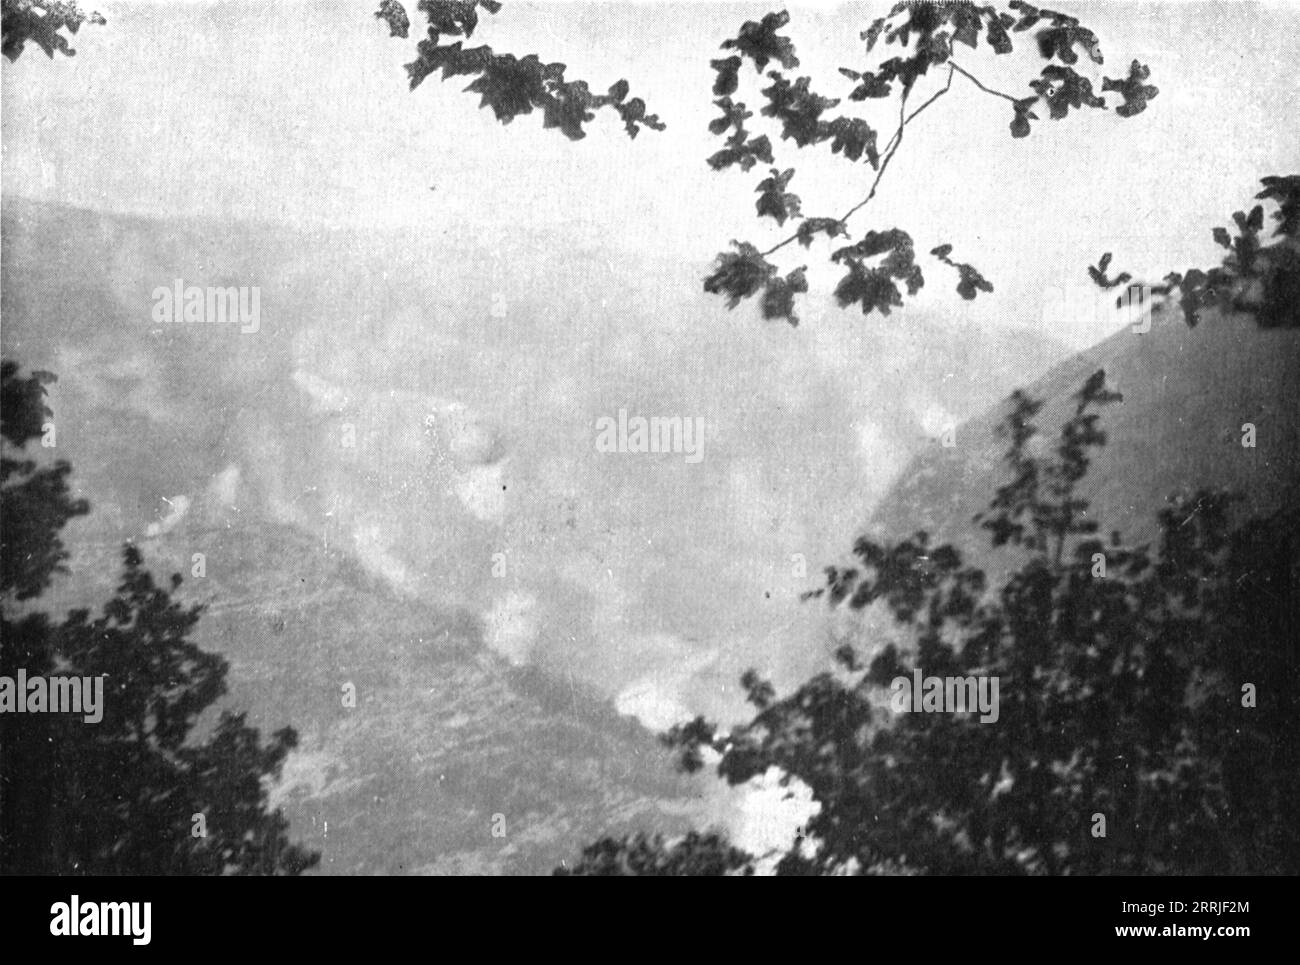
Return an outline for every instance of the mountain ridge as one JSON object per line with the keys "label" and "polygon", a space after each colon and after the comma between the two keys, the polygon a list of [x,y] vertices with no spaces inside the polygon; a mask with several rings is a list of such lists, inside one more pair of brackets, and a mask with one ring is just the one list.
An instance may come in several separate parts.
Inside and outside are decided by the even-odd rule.
{"label": "mountain ridge", "polygon": [[[1261,328],[1247,311],[1206,310],[1199,324],[1189,328],[1175,304],[1164,304],[1153,311],[1150,331],[1142,334],[1127,328],[1066,360],[1023,388],[1026,395],[1045,403],[1035,420],[1041,444],[1053,443],[1071,404],[1071,396],[1095,370],[1105,370],[1108,386],[1123,398],[1100,409],[1100,426],[1109,436],[1080,486],[1103,536],[1117,530],[1129,544],[1154,538],[1158,512],[1169,497],[1190,495],[1201,487],[1231,490],[1243,496],[1240,515],[1265,515],[1297,504],[1300,488],[1300,329]],[[1007,445],[994,432],[1007,410],[1005,401],[956,427],[956,445],[945,449],[937,441],[916,457],[869,516],[864,531],[870,538],[898,540],[925,529],[934,545],[948,542],[1000,570],[1012,564],[1012,551],[990,549],[987,535],[971,521],[1006,478],[1002,457]],[[1242,446],[1247,424],[1255,427],[1254,448]]]}

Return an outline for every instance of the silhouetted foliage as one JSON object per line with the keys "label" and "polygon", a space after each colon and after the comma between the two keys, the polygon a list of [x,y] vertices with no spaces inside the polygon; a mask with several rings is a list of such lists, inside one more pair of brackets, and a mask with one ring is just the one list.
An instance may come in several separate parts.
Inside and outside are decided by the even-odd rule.
{"label": "silhouetted foliage", "polygon": [[[1098,410],[1117,399],[1099,370],[1083,384],[1051,450],[1034,445],[1041,403],[1016,392],[1001,427],[1009,476],[978,519],[995,544],[1017,547],[1021,563],[997,590],[951,546],[933,546],[924,531],[891,546],[860,538],[853,548],[857,566],[827,569],[825,587],[808,595],[857,610],[878,606],[893,617],[904,639],[864,651],[846,643],[836,654],[838,664],[782,698],[752,670],[741,679],[756,716],[728,731],[699,718],[664,735],[687,771],[701,769],[711,749],[721,777],[736,786],[775,768],[808,786],[820,809],[806,824],[806,837],[779,858],[777,873],[1103,874],[1296,873],[1300,870],[1300,830],[1292,816],[1300,790],[1300,653],[1300,527],[1295,512],[1233,526],[1233,497],[1205,491],[1162,510],[1157,546],[1127,546],[1116,532],[1106,541],[1079,490],[1094,451],[1106,443]],[[978,712],[897,712],[893,681],[925,676],[999,680],[997,721],[982,722]],[[640,867],[670,860],[672,845],[659,842],[656,858],[639,857]],[[1096,814],[1106,817],[1106,837],[1094,836]]]}
{"label": "silhouetted foliage", "polygon": [[[180,606],[172,597],[182,578],[173,575],[169,589],[156,586],[136,547],[125,547],[123,581],[96,619],[79,609],[57,624],[42,612],[13,613],[12,602],[37,596],[63,568],[67,555],[58,533],[69,518],[88,512],[85,502],[68,498],[66,461],[39,470],[31,460],[5,456],[2,491],[4,587],[0,608],[0,676],[104,678],[102,720],[87,723],[82,714],[0,713],[0,872],[34,874],[298,874],[317,863],[319,856],[287,841],[287,822],[279,810],[268,811],[266,780],[275,778],[298,739],[291,728],[280,729],[267,744],[242,716],[223,711],[208,734],[199,721],[226,692],[227,661],[189,641],[201,608]],[[3,438],[17,450],[42,434],[41,424],[52,415],[44,400],[48,372],[21,378],[14,362],[3,363]]]}
{"label": "silhouetted foliage", "polygon": [[[1007,6],[1016,15],[977,3],[912,0],[898,3],[859,35],[866,43],[864,65],[838,69],[850,85],[844,97],[825,96],[813,89],[813,77],[791,75],[800,63],[793,40],[781,32],[792,23],[788,11],[775,12],[744,24],[736,37],[721,43],[732,55],[711,61],[715,74],[713,93],[721,115],[709,124],[710,132],[726,141],[707,161],[718,172],[735,166],[746,173],[757,163],[777,165],[772,138],[748,126],[755,113],[738,97],[747,63],[759,78],[760,117],[772,119],[771,133],[798,149],[825,146],[851,164],[866,163],[874,173],[864,195],[839,216],[814,216],[796,226],[793,233],[765,249],[750,242],[732,241],[739,254],[722,252],[704,290],[724,296],[730,308],[763,291],[763,316],[798,323],[788,277],[769,257],[795,241],[809,249],[816,235],[849,236],[849,220],[872,199],[911,122],[950,90],[958,74],[980,90],[1012,104],[1011,136],[1026,137],[1042,106],[1051,120],[1065,119],[1073,109],[1109,107],[1104,97],[1093,91],[1093,80],[1075,71],[1081,49],[1094,66],[1104,62],[1096,36],[1073,17],[1014,0]],[[840,306],[885,314],[904,304],[901,282],[911,297],[926,283],[913,259],[911,235],[896,228],[868,230],[861,243],[832,250],[829,257],[847,270],[833,292]],[[959,45],[978,51],[981,36],[994,56],[1013,53],[1013,34],[1033,30],[1039,57],[1052,61],[1028,85],[1034,93],[1020,98],[988,87],[955,58]],[[773,166],[770,177],[759,184],[758,216],[771,216],[780,227],[805,217],[800,196],[786,190],[796,169]],[[1101,92],[1117,91],[1124,100],[1114,113],[1126,119],[1142,112],[1159,91],[1147,83],[1149,68],[1134,60],[1125,79],[1101,78]],[[898,125],[885,143],[866,117],[832,113],[843,104],[863,103],[896,97]],[[959,272],[958,293],[967,301],[994,288],[972,265],[949,261],[950,246],[940,245],[931,252]],[[932,71],[941,75],[942,85],[922,95],[920,80]],[[899,46],[898,55],[872,57],[879,43]]]}
{"label": "silhouetted foliage", "polygon": [[752,874],[751,860],[744,852],[728,844],[722,834],[690,832],[678,841],[667,844],[662,836],[633,835],[623,839],[604,838],[584,850],[581,860],[572,868],[561,867],[554,870],[555,876],[719,876],[731,874]]}
{"label": "silhouetted foliage", "polygon": [[0,0],[0,22],[2,26],[2,53],[11,61],[16,61],[28,41],[34,42],[52,59],[57,52],[67,56],[74,56],[76,52],[60,32],[65,29],[74,36],[85,22],[101,26],[107,22],[98,12],[85,13],[72,0]]}
{"label": "silhouetted foliage", "polygon": [[[809,250],[820,236],[850,238],[849,220],[873,199],[887,168],[903,144],[906,127],[949,91],[958,74],[980,91],[1011,104],[1010,136],[1026,137],[1044,109],[1049,120],[1062,120],[1073,111],[1110,108],[1105,93],[1119,94],[1115,115],[1126,119],[1142,113],[1159,90],[1149,83],[1150,69],[1134,59],[1124,77],[1084,76],[1075,67],[1105,63],[1097,36],[1070,15],[1012,0],[1004,10],[966,0],[903,0],[859,33],[865,45],[862,64],[839,68],[843,96],[825,96],[814,89],[814,77],[793,74],[801,64],[793,40],[783,32],[792,24],[788,11],[772,11],[757,21],[748,21],[719,47],[728,55],[712,61],[714,103],[721,112],[708,129],[726,143],[706,160],[715,171],[769,165],[770,175],[759,183],[756,213],[794,231],[768,247],[736,240],[704,281],[705,291],[724,296],[730,309],[761,293],[761,316],[798,325],[797,297],[807,293],[806,265],[784,267],[769,259],[794,241]],[[502,123],[540,111],[544,125],[579,141],[600,109],[614,110],[633,139],[644,128],[663,131],[664,125],[622,78],[600,93],[584,80],[568,79],[564,63],[544,61],[539,55],[496,51],[489,45],[466,46],[481,26],[480,10],[492,17],[503,9],[498,0],[420,0],[415,7],[428,26],[406,70],[411,90],[433,75],[470,78],[466,88]],[[858,244],[832,249],[828,257],[846,270],[833,292],[839,305],[884,314],[905,303],[901,283],[912,297],[926,284],[912,257],[911,235],[895,227],[871,229],[866,235],[906,237],[908,243],[864,254]],[[797,171],[777,165],[772,135],[797,150],[824,146],[850,164],[867,163],[874,173],[865,193],[841,215],[805,215],[799,195],[787,189]],[[82,21],[103,22],[97,14],[83,15],[70,3],[5,0],[5,52],[15,58],[27,38],[71,54],[58,29],[76,30]],[[983,45],[996,57],[1014,53],[1014,35],[1032,31],[1031,54],[1050,62],[1026,82],[1031,93],[1021,97],[987,87],[956,55],[964,47],[975,57]],[[896,97],[898,124],[884,145],[870,118],[836,110]],[[374,15],[395,39],[409,40],[412,20],[401,0],[380,0]],[[949,260],[938,256],[958,272],[957,292],[967,301],[994,287],[973,265]],[[770,122],[770,134],[751,130],[754,113],[740,97],[749,65],[758,79],[759,116]],[[923,77],[941,75],[943,85],[921,94]],[[1188,289],[1201,293],[1206,286],[1189,276]],[[1265,312],[1270,318],[1288,307],[1280,301]]]}
{"label": "silhouetted foliage", "polygon": [[[503,6],[494,0],[420,0],[416,8],[426,16],[429,25],[426,38],[417,44],[417,58],[405,66],[412,91],[431,75],[440,72],[444,81],[460,75],[474,78],[464,90],[481,95],[480,106],[491,109],[498,120],[506,125],[519,116],[542,111],[544,128],[556,128],[573,141],[587,136],[583,126],[595,118],[594,110],[608,107],[618,114],[629,137],[635,138],[643,127],[662,131],[665,125],[636,97],[629,98],[629,82],[619,79],[603,94],[593,93],[586,81],[565,79],[566,65],[543,62],[535,53],[524,56],[496,52],[489,46],[463,47],[479,26],[479,7],[494,16]],[[393,37],[407,39],[411,20],[399,0],[382,0],[374,17],[386,23]]]}
{"label": "silhouetted foliage", "polygon": [[[1235,236],[1223,226],[1213,228],[1213,241],[1227,251],[1220,265],[1204,270],[1195,267],[1184,273],[1171,272],[1158,282],[1149,279],[1139,283],[1154,294],[1169,295],[1176,292],[1187,325],[1196,326],[1204,309],[1217,307],[1252,313],[1261,327],[1300,327],[1300,175],[1270,176],[1260,179],[1264,186],[1255,199],[1275,201],[1279,207],[1271,216],[1278,224],[1271,236],[1282,240],[1267,247],[1260,241],[1265,226],[1263,205],[1256,205],[1248,212],[1234,211]],[[1132,279],[1126,271],[1112,280],[1105,275],[1112,253],[1106,252],[1096,267],[1088,267],[1089,275],[1098,286],[1108,289]]]}
{"label": "silhouetted foliage", "polygon": [[[769,247],[736,240],[704,281],[705,291],[724,296],[730,309],[759,294],[762,316],[798,325],[797,296],[807,293],[806,266],[780,266],[769,258],[794,241],[809,250],[819,236],[849,237],[849,220],[871,201],[912,120],[947,93],[958,74],[981,91],[1011,104],[1010,134],[1017,139],[1028,136],[1040,109],[1053,121],[1083,109],[1108,109],[1107,92],[1120,95],[1114,114],[1127,119],[1143,112],[1158,92],[1145,65],[1133,60],[1123,78],[1080,74],[1080,50],[1094,68],[1104,62],[1097,36],[1072,16],[1012,0],[1005,10],[964,0],[904,0],[859,33],[865,45],[863,64],[840,68],[835,83],[849,82],[842,96],[826,96],[814,89],[814,77],[794,75],[800,63],[793,39],[783,32],[792,24],[788,11],[771,11],[719,45],[725,56],[712,60],[714,103],[721,113],[707,126],[725,144],[706,159],[711,169],[750,171],[760,162],[771,171],[757,186],[756,214],[794,232]],[[479,26],[479,8],[494,16],[503,6],[493,0],[422,0],[417,6],[430,24],[415,61],[406,65],[412,89],[438,71],[444,80],[463,75],[474,78],[467,87],[503,123],[540,109],[546,125],[576,140],[597,109],[609,106],[620,114],[630,137],[642,127],[664,128],[638,98],[627,99],[629,84],[621,79],[604,94],[593,93],[585,81],[566,81],[564,64],[543,62],[535,53],[521,57],[485,46],[463,47]],[[833,249],[828,256],[847,271],[833,292],[840,306],[885,314],[903,304],[902,283],[911,297],[926,283],[911,256],[911,237],[899,228],[869,230],[866,237],[893,236],[907,241],[865,254],[858,245]],[[805,216],[800,196],[788,189],[796,169],[777,165],[773,137],[798,149],[826,147],[849,164],[867,164],[874,173],[863,196],[840,215]],[[1032,55],[1050,62],[1026,83],[1032,93],[1019,97],[990,88],[955,57],[960,47],[979,53],[981,37],[994,57],[1014,53],[1014,34],[1033,31]],[[896,97],[898,125],[884,144],[870,118],[836,110]],[[940,258],[958,271],[957,290],[964,300],[994,289],[992,283],[970,264],[950,261]],[[408,38],[411,18],[399,0],[381,0],[375,15],[397,38]],[[765,132],[753,130],[755,113],[740,96],[749,83],[746,67],[752,65]],[[938,74],[943,85],[921,94],[922,78]],[[877,47],[899,46],[896,55],[879,55]]]}
{"label": "silhouetted foliage", "polygon": [[14,458],[20,448],[44,435],[53,413],[45,403],[46,385],[55,381],[54,375],[40,370],[25,378],[18,375],[18,366],[9,360],[0,364],[0,434],[14,449],[0,454],[0,596],[12,594],[16,600],[28,600],[46,589],[56,573],[65,572],[66,552],[58,534],[67,521],[90,511],[85,500],[70,498],[66,479],[72,468],[64,459],[42,467],[30,458]]}

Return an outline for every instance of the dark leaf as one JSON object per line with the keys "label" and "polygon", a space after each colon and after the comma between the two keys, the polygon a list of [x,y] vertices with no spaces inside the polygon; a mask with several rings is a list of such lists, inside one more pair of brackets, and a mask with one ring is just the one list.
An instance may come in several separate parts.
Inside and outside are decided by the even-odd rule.
{"label": "dark leaf", "polygon": [[508,123],[518,116],[531,113],[535,107],[542,107],[547,103],[548,95],[538,60],[534,54],[521,61],[508,53],[493,58],[479,78],[465,89],[481,95],[480,108],[491,108],[499,122]]}
{"label": "dark leaf", "polygon": [[964,44],[972,48],[977,48],[979,33],[983,25],[980,15],[971,7],[954,5],[950,8],[950,14],[954,25],[953,40]]}
{"label": "dark leaf", "polygon": [[734,309],[741,301],[757,293],[776,272],[775,266],[768,262],[752,244],[732,240],[732,244],[738,251],[718,253],[714,272],[704,281],[704,289],[707,293],[725,295],[729,309]]}
{"label": "dark leaf", "polygon": [[767,13],[760,22],[749,21],[744,24],[737,38],[726,41],[721,45],[723,49],[737,49],[740,54],[753,60],[757,71],[762,72],[771,60],[776,60],[784,69],[793,69],[799,65],[794,48],[789,38],[780,35],[776,32],[789,23],[788,11]]}
{"label": "dark leaf", "polygon": [[581,126],[595,118],[591,110],[592,99],[585,82],[580,81],[557,85],[544,104],[544,128],[558,128],[573,141],[581,139],[586,136]]}
{"label": "dark leaf", "polygon": [[409,18],[403,5],[397,0],[381,0],[379,7],[373,17],[384,21],[388,24],[391,37],[407,38],[410,24]]}
{"label": "dark leaf", "polygon": [[769,216],[773,218],[781,225],[789,218],[800,217],[800,199],[795,195],[784,190],[795,173],[794,169],[787,169],[784,173],[772,168],[770,177],[761,182],[756,190],[761,194],[756,203],[758,217]]}
{"label": "dark leaf", "polygon": [[849,95],[850,100],[857,101],[887,97],[893,88],[888,79],[869,72],[861,75],[861,82]]}
{"label": "dark leaf", "polygon": [[1087,270],[1090,278],[1095,284],[1104,289],[1110,289],[1126,283],[1131,280],[1131,275],[1125,271],[1112,280],[1106,275],[1112,256],[1110,252],[1106,252],[1099,260],[1098,266],[1089,266]]}
{"label": "dark leaf", "polygon": [[1296,236],[1300,231],[1300,175],[1291,175],[1286,177],[1270,176],[1260,179],[1265,188],[1255,196],[1261,200],[1270,199],[1276,201],[1281,208],[1272,216],[1279,224],[1273,235]]}
{"label": "dark leaf", "polygon": [[943,245],[930,252],[944,263],[956,268],[959,274],[959,281],[956,289],[963,299],[970,300],[974,299],[978,291],[993,292],[993,286],[971,265],[952,261],[949,256],[952,249],[950,245]]}
{"label": "dark leaf", "polygon": [[879,18],[872,23],[867,30],[861,32],[860,39],[865,40],[867,53],[871,51],[878,40],[881,33],[884,29],[886,23],[885,18]]}
{"label": "dark leaf", "polygon": [[1037,36],[1040,52],[1043,57],[1049,59],[1056,55],[1064,64],[1073,65],[1079,60],[1074,50],[1076,45],[1082,47],[1092,62],[1099,65],[1104,62],[1097,37],[1093,32],[1080,26],[1075,22],[1065,22],[1043,30]]}
{"label": "dark leaf", "polygon": [[956,269],[961,275],[961,281],[957,281],[957,293],[968,301],[975,298],[976,290],[983,291],[993,291],[993,283],[969,265],[965,264],[959,264]]}
{"label": "dark leaf", "polygon": [[824,233],[831,238],[848,233],[846,227],[839,219],[824,217],[807,218],[801,222],[797,230],[797,237],[798,243],[805,247],[810,247],[815,235],[819,233]]}
{"label": "dark leaf", "polygon": [[913,244],[910,234],[894,227],[885,231],[870,231],[856,244],[838,249],[832,254],[832,260],[837,262],[848,259],[872,257],[899,249],[912,250]]}
{"label": "dark leaf", "polygon": [[836,299],[841,308],[860,303],[864,316],[875,310],[886,316],[890,315],[890,308],[903,305],[900,291],[887,271],[877,268],[868,268],[856,259],[848,259],[847,264],[848,272],[839,282],[834,292]]}
{"label": "dark leaf", "polygon": [[1013,137],[1020,138],[1027,137],[1031,130],[1029,121],[1039,119],[1030,109],[1038,102],[1038,97],[1031,97],[1016,101],[1013,106],[1014,114],[1010,127]]}
{"label": "dark leaf", "polygon": [[613,105],[623,120],[626,131],[631,138],[635,138],[639,132],[641,126],[658,131],[663,131],[667,127],[656,114],[647,114],[645,102],[638,98],[633,98],[629,101]]}
{"label": "dark leaf", "polygon": [[805,76],[792,83],[777,73],[772,72],[773,85],[763,91],[769,102],[761,111],[763,115],[773,117],[782,123],[782,139],[794,139],[797,146],[802,147],[819,142],[830,136],[828,128],[820,119],[823,112],[839,103],[838,99],[823,98],[810,90],[810,78]]}
{"label": "dark leaf", "polygon": [[802,267],[790,273],[784,278],[775,275],[767,282],[762,302],[762,312],[765,319],[783,318],[793,327],[797,327],[799,320],[794,307],[794,298],[796,294],[807,293],[808,287],[804,273],[806,269]]}
{"label": "dark leaf", "polygon": [[738,85],[738,72],[742,62],[741,58],[734,55],[726,59],[712,60],[710,64],[716,72],[713,92],[715,96],[727,96],[736,92]]}
{"label": "dark leaf", "polygon": [[732,165],[739,165],[742,171],[747,171],[754,167],[757,162],[771,164],[774,160],[770,141],[766,135],[760,135],[741,144],[730,146],[716,153],[708,159],[708,164],[715,170],[721,170]]}
{"label": "dark leaf", "polygon": [[431,34],[470,37],[477,26],[478,20],[475,0],[420,0],[417,6],[427,17],[430,27]]}
{"label": "dark leaf", "polygon": [[997,17],[991,18],[987,26],[986,39],[995,52],[1000,55],[1012,52],[1013,44],[1005,26]]}
{"label": "dark leaf", "polygon": [[1134,116],[1144,111],[1149,100],[1157,96],[1158,88],[1144,83],[1150,76],[1149,68],[1136,60],[1131,63],[1128,77],[1122,80],[1107,78],[1102,78],[1102,92],[1118,91],[1124,99],[1124,103],[1115,110],[1117,115],[1126,118]]}
{"label": "dark leaf", "polygon": [[829,132],[833,139],[831,144],[832,152],[837,153],[843,151],[845,157],[852,161],[858,161],[865,153],[872,168],[878,168],[879,158],[876,143],[876,132],[863,119],[857,118],[839,117],[829,123]]}
{"label": "dark leaf", "polygon": [[732,102],[731,97],[723,97],[715,101],[715,105],[719,107],[723,112],[722,116],[711,121],[709,125],[710,132],[716,135],[721,135],[729,129],[734,127],[742,142],[745,134],[744,122],[752,116],[752,112],[747,110],[745,104]]}
{"label": "dark leaf", "polygon": [[1050,117],[1058,120],[1066,117],[1071,107],[1077,109],[1085,105],[1090,107],[1105,108],[1105,101],[1093,93],[1090,81],[1070,68],[1053,64],[1043,69],[1041,79],[1030,82],[1031,88],[1048,101]]}

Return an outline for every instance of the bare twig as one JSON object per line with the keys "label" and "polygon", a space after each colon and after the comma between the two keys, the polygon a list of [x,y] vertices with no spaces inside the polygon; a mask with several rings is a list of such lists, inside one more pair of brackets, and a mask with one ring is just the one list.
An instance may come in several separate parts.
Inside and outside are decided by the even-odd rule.
{"label": "bare twig", "polygon": [[[901,146],[904,128],[923,111],[950,89],[953,73],[950,69],[945,86],[935,93],[909,115],[905,114],[909,90],[905,89],[900,101],[899,118],[899,126],[885,147],[881,164],[866,196],[837,220],[840,225],[845,225],[850,217],[872,200],[890,162]],[[764,257],[771,254],[800,237],[797,232],[762,253]]]}
{"label": "bare twig", "polygon": [[980,89],[989,94],[1006,99],[1013,103],[1017,103],[1018,99],[1008,94],[994,90],[986,86],[973,75],[963,68],[953,60],[949,59],[949,64],[950,67],[965,76]]}
{"label": "bare twig", "polygon": [[[989,88],[953,60],[948,60],[949,71],[945,85],[909,114],[905,114],[909,90],[905,88],[900,102],[899,125],[883,151],[881,164],[866,196],[836,221],[847,230],[847,220],[874,198],[879,184],[891,160],[901,146],[905,127],[940,97],[950,90],[954,72],[960,72],[984,92],[1016,103],[1017,99],[1007,94]],[[796,232],[760,254],[765,257],[798,239],[800,235]]]}

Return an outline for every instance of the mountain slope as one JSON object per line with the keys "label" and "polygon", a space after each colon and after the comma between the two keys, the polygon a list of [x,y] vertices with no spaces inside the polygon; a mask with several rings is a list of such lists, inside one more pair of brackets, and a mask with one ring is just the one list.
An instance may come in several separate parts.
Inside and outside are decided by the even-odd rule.
{"label": "mountain slope", "polygon": [[[1103,407],[1101,423],[1109,437],[1080,486],[1104,535],[1116,529],[1131,543],[1154,537],[1158,512],[1169,496],[1190,494],[1202,487],[1233,490],[1243,495],[1242,515],[1261,515],[1298,503],[1300,488],[1300,329],[1260,329],[1249,314],[1206,311],[1199,325],[1190,329],[1175,306],[1160,306],[1154,314],[1150,331],[1142,335],[1127,328],[1067,361],[1025,388],[1028,396],[1046,401],[1036,420],[1041,442],[1053,442],[1071,404],[1071,396],[1091,373],[1104,368],[1109,386],[1123,394],[1122,401]],[[1005,402],[958,427],[955,446],[943,448],[937,441],[913,461],[870,516],[866,531],[874,538],[897,539],[925,529],[936,543],[950,542],[997,570],[1009,563],[1005,554],[989,550],[987,534],[971,521],[1008,477],[1002,458],[1007,445],[993,431],[1007,411]],[[1255,427],[1255,447],[1242,446],[1246,423]]]}
{"label": "mountain slope", "polygon": [[[600,835],[628,829],[669,832],[718,820],[764,821],[713,781],[681,779],[642,721],[654,729],[700,712],[716,717],[748,711],[735,680],[748,665],[772,668],[790,682],[812,673],[817,616],[793,601],[816,574],[795,574],[794,553],[816,560],[834,542],[864,490],[874,496],[932,423],[991,401],[1017,371],[1042,371],[1060,349],[1021,331],[985,332],[950,318],[858,319],[828,308],[797,333],[724,308],[700,290],[689,265],[612,270],[590,252],[564,250],[563,260],[588,266],[573,284],[534,237],[504,241],[510,273],[495,267],[496,251],[364,232],[119,215],[4,199],[3,352],[28,368],[53,370],[59,454],[75,467],[70,483],[93,509],[66,529],[72,573],[40,602],[48,607],[99,606],[118,581],[121,544],[135,540],[155,574],[184,574],[183,597],[207,604],[197,641],[231,660],[230,702],[265,730],[291,724],[303,735],[278,794],[300,839],[323,852],[321,872],[546,871]],[[605,457],[591,443],[593,417],[622,409],[701,415],[714,428],[702,466]],[[156,322],[152,293],[180,279],[186,284],[259,288],[260,329]],[[629,278],[626,296],[605,306],[606,277]],[[356,708],[342,706],[344,684],[356,685]],[[357,446],[340,444],[349,425]],[[500,814],[506,837],[491,836]]]}
{"label": "mountain slope", "polygon": [[[176,325],[158,332],[149,319],[150,286],[181,275],[188,279],[254,278],[317,244],[344,260],[356,241],[254,225],[214,226],[206,232],[186,224],[5,201],[4,240],[4,354],[30,369],[49,368],[60,377],[50,390],[58,431],[57,455],[73,463],[71,484],[93,509],[65,530],[70,573],[37,602],[45,609],[99,608],[120,579],[122,545],[134,541],[160,582],[174,571],[186,578],[177,598],[205,606],[194,640],[230,660],[229,693],[222,703],[267,732],[290,724],[302,738],[272,796],[287,811],[291,838],[323,853],[317,873],[546,873],[602,834],[641,829],[671,833],[723,815],[725,803],[702,800],[701,781],[682,777],[650,731],[616,711],[610,698],[549,668],[518,668],[485,645],[483,618],[453,595],[402,596],[364,567],[339,526],[303,526],[273,506],[271,488],[256,474],[256,445],[282,445],[286,462],[302,462],[314,424],[297,388],[282,376],[292,367],[292,325],[322,310],[339,286],[328,278],[302,280],[312,299],[300,302],[266,284],[263,339]],[[355,686],[355,706],[344,706],[344,685]],[[284,499],[307,503],[313,494],[288,491]]]}

